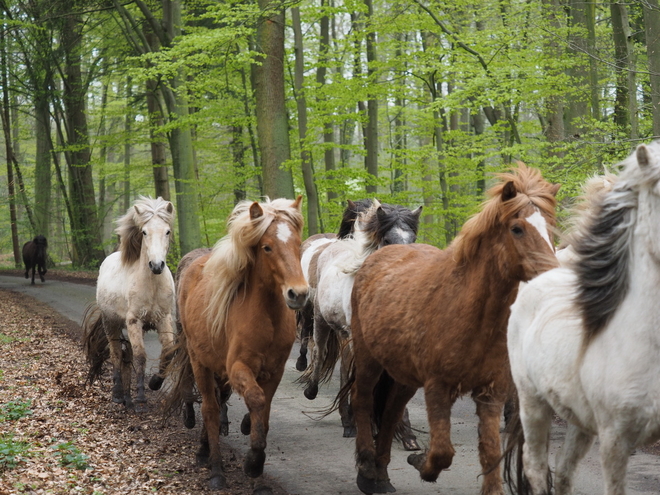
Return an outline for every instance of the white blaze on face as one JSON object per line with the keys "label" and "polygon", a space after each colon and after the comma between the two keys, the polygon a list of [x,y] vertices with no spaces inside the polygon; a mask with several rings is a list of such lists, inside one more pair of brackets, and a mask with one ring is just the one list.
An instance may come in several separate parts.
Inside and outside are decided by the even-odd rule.
{"label": "white blaze on face", "polygon": [[281,240],[284,243],[286,243],[292,234],[292,232],[289,226],[285,223],[279,223],[277,229],[277,238]]}
{"label": "white blaze on face", "polygon": [[397,227],[394,232],[402,239],[403,243],[409,243],[409,241],[411,237],[411,232],[407,231],[404,230],[398,227]]}
{"label": "white blaze on face", "polygon": [[541,236],[548,244],[554,252],[554,248],[550,240],[548,233],[546,220],[537,208],[533,214],[526,218],[526,221],[535,227],[538,231]]}

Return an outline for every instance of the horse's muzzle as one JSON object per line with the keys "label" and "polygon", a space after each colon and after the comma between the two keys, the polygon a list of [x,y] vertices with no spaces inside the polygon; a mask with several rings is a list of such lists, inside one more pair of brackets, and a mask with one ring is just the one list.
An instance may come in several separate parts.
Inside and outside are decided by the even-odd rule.
{"label": "horse's muzzle", "polygon": [[150,261],[149,263],[149,267],[152,272],[152,273],[157,275],[162,273],[165,267],[165,261],[155,262]]}
{"label": "horse's muzzle", "polygon": [[289,287],[285,294],[285,300],[287,305],[290,309],[297,310],[302,309],[306,302],[308,297],[308,290],[306,289],[303,291],[297,291]]}

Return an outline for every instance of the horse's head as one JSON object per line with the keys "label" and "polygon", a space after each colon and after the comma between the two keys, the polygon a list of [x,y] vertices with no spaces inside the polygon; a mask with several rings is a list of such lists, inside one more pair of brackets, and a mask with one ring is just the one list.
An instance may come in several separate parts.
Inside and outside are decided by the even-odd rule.
{"label": "horse's head", "polygon": [[140,198],[126,214],[118,220],[118,227],[116,231],[120,236],[122,259],[123,264],[130,264],[138,260],[146,261],[151,272],[157,275],[162,273],[166,266],[166,259],[171,238],[171,231],[174,218],[174,209],[172,203],[161,198],[154,199],[150,198]]}
{"label": "horse's head", "polygon": [[[554,236],[554,211],[545,211],[523,192],[518,191],[514,182],[509,180],[502,189],[501,198],[503,212],[501,229],[503,238],[504,251],[500,262],[506,265],[512,271],[512,275],[522,281],[527,281],[542,273],[559,265],[555,252],[553,240]],[[558,185],[551,189],[553,197],[559,189]]]}
{"label": "horse's head", "polygon": [[416,242],[420,216],[422,209],[422,205],[412,211],[402,206],[397,205],[383,204],[377,209],[376,214],[379,226],[379,248],[392,244],[410,244]]}
{"label": "horse's head", "polygon": [[40,234],[34,237],[33,241],[38,248],[44,249],[48,247],[48,245],[47,240],[45,236]]}
{"label": "horse's head", "polygon": [[[260,270],[262,276],[270,278],[273,284],[281,289],[285,301],[288,307],[295,310],[301,309],[307,300],[308,292],[308,286],[302,271],[300,259],[300,249],[302,230],[302,219],[301,208],[302,196],[298,196],[298,198],[285,208],[276,207],[276,213],[272,221],[260,239],[256,247],[255,269]],[[254,222],[264,216],[264,210],[259,203],[255,202],[249,207],[250,217]],[[270,205],[276,205],[283,200],[274,200]]]}

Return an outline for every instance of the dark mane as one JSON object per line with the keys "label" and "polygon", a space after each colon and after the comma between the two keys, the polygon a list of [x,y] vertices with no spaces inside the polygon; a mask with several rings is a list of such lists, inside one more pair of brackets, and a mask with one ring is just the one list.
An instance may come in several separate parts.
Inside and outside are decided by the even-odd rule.
{"label": "dark mane", "polygon": [[354,201],[349,200],[347,206],[344,210],[339,230],[337,236],[338,239],[343,239],[352,234],[355,222],[359,213],[366,212],[371,206],[373,202],[369,199]]}
{"label": "dark mane", "polygon": [[[451,245],[455,249],[454,258],[458,264],[472,259],[477,255],[482,234],[489,231],[499,224],[507,221],[521,210],[531,203],[539,209],[551,227],[555,226],[556,193],[559,187],[546,181],[537,169],[529,168],[523,162],[518,162],[518,166],[507,173],[502,173],[497,175],[499,182],[489,189],[487,193],[490,198],[485,201],[480,212],[473,216],[465,223],[460,232]],[[504,203],[501,198],[504,187],[509,182],[513,182],[517,195]]]}
{"label": "dark mane", "polygon": [[618,178],[612,190],[597,198],[595,203],[577,221],[578,229],[572,239],[572,245],[578,257],[572,266],[578,277],[576,303],[582,314],[586,344],[607,325],[628,293],[630,273],[631,241],[637,219],[640,186],[648,181],[644,172],[638,165],[635,152],[622,163],[627,165]]}

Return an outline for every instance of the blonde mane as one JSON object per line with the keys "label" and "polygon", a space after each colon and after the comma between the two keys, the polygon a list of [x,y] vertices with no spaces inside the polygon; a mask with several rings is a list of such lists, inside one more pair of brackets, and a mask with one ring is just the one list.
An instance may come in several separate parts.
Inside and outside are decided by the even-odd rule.
{"label": "blonde mane", "polygon": [[157,216],[167,223],[172,229],[174,218],[174,210],[171,202],[165,200],[161,197],[154,199],[150,197],[140,196],[122,217],[116,221],[117,225],[115,232],[119,236],[120,240],[121,263],[126,266],[134,263],[140,259],[143,238],[142,231],[144,225],[155,216]]}
{"label": "blonde mane", "polygon": [[[480,243],[480,237],[486,232],[507,221],[530,203],[539,208],[549,225],[555,226],[556,193],[559,187],[546,181],[538,170],[528,167],[523,162],[518,162],[517,168],[512,168],[510,172],[496,174],[499,182],[489,189],[487,194],[490,198],[483,203],[481,211],[473,216],[465,223],[460,232],[451,245],[454,250],[454,259],[459,264],[473,259],[477,254]],[[504,186],[511,181],[514,185],[517,192],[516,197],[504,202],[500,199]]]}
{"label": "blonde mane", "polygon": [[270,201],[267,197],[264,202],[259,203],[263,211],[263,215],[253,220],[250,215],[250,207],[253,201],[243,201],[237,204],[228,220],[228,233],[216,243],[210,256],[203,268],[203,275],[207,283],[207,317],[213,335],[219,335],[226,321],[229,307],[241,287],[246,285],[250,269],[255,264],[254,248],[273,221],[279,216],[285,218],[301,236],[303,224],[303,217],[300,211],[292,205],[292,200],[280,198]]}

